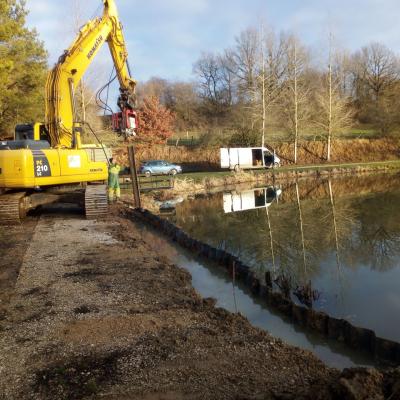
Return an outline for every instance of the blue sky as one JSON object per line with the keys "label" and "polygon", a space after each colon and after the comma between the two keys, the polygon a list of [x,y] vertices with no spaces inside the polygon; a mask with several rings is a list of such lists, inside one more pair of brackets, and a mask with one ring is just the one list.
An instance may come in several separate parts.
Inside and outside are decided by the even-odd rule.
{"label": "blue sky", "polygon": [[[193,64],[203,51],[219,51],[234,44],[234,38],[242,30],[251,25],[267,24],[278,30],[287,30],[296,32],[304,42],[315,49],[319,49],[326,43],[329,30],[333,31],[338,44],[342,47],[354,50],[372,41],[382,42],[396,52],[400,53],[400,27],[398,21],[400,13],[400,0],[145,0],[116,0],[125,31],[133,74],[137,80],[145,80],[153,76],[158,76],[169,79],[191,79]],[[74,3],[80,4],[79,14],[83,22],[93,16],[95,11],[100,14],[102,1],[98,0],[27,0],[27,8],[31,11],[28,20],[28,25],[37,29],[50,54],[50,63],[53,64],[61,53],[72,42],[74,35],[74,16],[72,11]],[[95,81],[106,77],[111,68],[110,58],[104,49],[90,72]]]}

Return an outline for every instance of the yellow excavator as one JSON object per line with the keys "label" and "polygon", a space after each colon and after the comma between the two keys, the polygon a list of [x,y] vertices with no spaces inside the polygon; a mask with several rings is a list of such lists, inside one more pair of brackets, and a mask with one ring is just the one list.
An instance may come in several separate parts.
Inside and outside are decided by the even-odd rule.
{"label": "yellow excavator", "polygon": [[108,44],[120,86],[118,105],[121,111],[112,116],[113,126],[126,137],[134,134],[136,126],[136,114],[134,110],[136,81],[131,77],[126,46],[118,13],[114,0],[103,0],[104,6],[103,15],[90,21],[81,28],[77,37],[69,49],[65,51],[54,67],[48,74],[45,91],[45,123],[17,125],[13,141],[0,141],[0,224],[8,224],[20,221],[28,211],[42,205],[58,202],[78,203],[84,206],[87,218],[95,218],[107,212],[108,207],[105,181],[108,176],[107,163],[92,160],[89,153],[81,143],[82,124],[78,119],[76,103],[76,89],[83,75],[104,43]]}

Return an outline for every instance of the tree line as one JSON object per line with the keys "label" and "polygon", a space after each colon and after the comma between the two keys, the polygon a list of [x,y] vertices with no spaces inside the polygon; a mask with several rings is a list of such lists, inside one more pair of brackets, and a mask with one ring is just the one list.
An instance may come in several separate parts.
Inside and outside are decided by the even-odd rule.
{"label": "tree line", "polygon": [[[352,53],[335,46],[333,35],[327,36],[325,48],[318,52],[307,47],[296,35],[261,27],[245,29],[235,39],[233,45],[217,53],[203,53],[193,65],[193,81],[170,81],[156,77],[138,85],[138,107],[141,124],[138,135],[148,142],[163,142],[175,131],[201,132],[200,141],[205,144],[263,145],[278,137],[293,142],[293,160],[297,160],[298,141],[311,138],[327,140],[325,158],[330,159],[332,139],[354,127],[363,127],[381,136],[398,134],[400,127],[400,63],[398,55],[381,43],[371,43]],[[48,69],[46,51],[35,30],[26,28],[26,11],[23,0],[0,0],[0,137],[12,136],[13,129],[17,123],[43,120],[45,79]],[[94,103],[93,93],[87,97],[82,118],[96,120],[100,114]]]}
{"label": "tree line", "polygon": [[218,53],[203,53],[193,65],[195,79],[190,82],[172,82],[159,78],[152,78],[139,87],[139,99],[150,95],[159,98],[160,102],[176,114],[176,130],[185,131],[201,130],[208,133],[202,139],[216,143],[222,138],[217,132],[230,132],[231,144],[252,145],[262,145],[271,140],[269,135],[275,131],[294,143],[294,162],[297,158],[298,141],[305,138],[323,139],[327,142],[326,158],[330,160],[332,139],[339,135],[348,132],[354,127],[365,127],[381,136],[397,134],[400,126],[400,61],[398,56],[383,44],[373,42],[352,53],[337,47],[332,34],[326,39],[326,45],[320,55],[310,49],[296,35],[283,32],[279,33],[261,26],[260,28],[247,28],[236,37],[234,45]]}

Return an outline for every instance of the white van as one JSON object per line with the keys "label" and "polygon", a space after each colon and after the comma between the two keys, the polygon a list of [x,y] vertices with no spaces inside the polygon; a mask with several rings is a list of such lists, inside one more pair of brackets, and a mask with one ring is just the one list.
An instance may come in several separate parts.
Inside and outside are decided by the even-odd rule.
{"label": "white van", "polygon": [[220,148],[221,168],[228,168],[232,170],[238,171],[242,169],[272,168],[280,166],[280,158],[274,153],[276,152],[265,147],[254,147],[250,148]]}

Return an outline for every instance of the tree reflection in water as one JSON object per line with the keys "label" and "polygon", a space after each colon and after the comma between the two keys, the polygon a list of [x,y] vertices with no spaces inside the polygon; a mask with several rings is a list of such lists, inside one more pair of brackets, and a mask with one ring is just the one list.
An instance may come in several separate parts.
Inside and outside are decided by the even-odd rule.
{"label": "tree reflection in water", "polygon": [[[284,184],[278,201],[271,199],[271,188],[239,190],[198,197],[178,205],[176,216],[172,217],[182,228],[193,236],[217,247],[224,243],[228,251],[240,257],[243,261],[252,266],[260,278],[264,278],[266,270],[270,270],[275,281],[286,291],[288,285],[294,288],[306,287],[310,281],[314,290],[323,290],[323,296],[316,302],[326,302],[326,307],[344,308],[344,299],[356,295],[357,282],[353,280],[355,271],[388,271],[399,267],[400,253],[400,207],[399,176],[389,175],[380,177],[374,176],[330,178],[298,181]],[[231,207],[225,201],[229,198],[232,202]]]}
{"label": "tree reflection in water", "polygon": [[[400,217],[399,198],[398,194],[388,193],[379,198],[370,196],[365,202],[359,204],[359,210],[361,225],[359,231],[357,245],[355,249],[357,256],[365,264],[369,265],[372,269],[380,271],[386,271],[398,265],[400,254]],[[375,213],[371,210],[377,210]]]}

